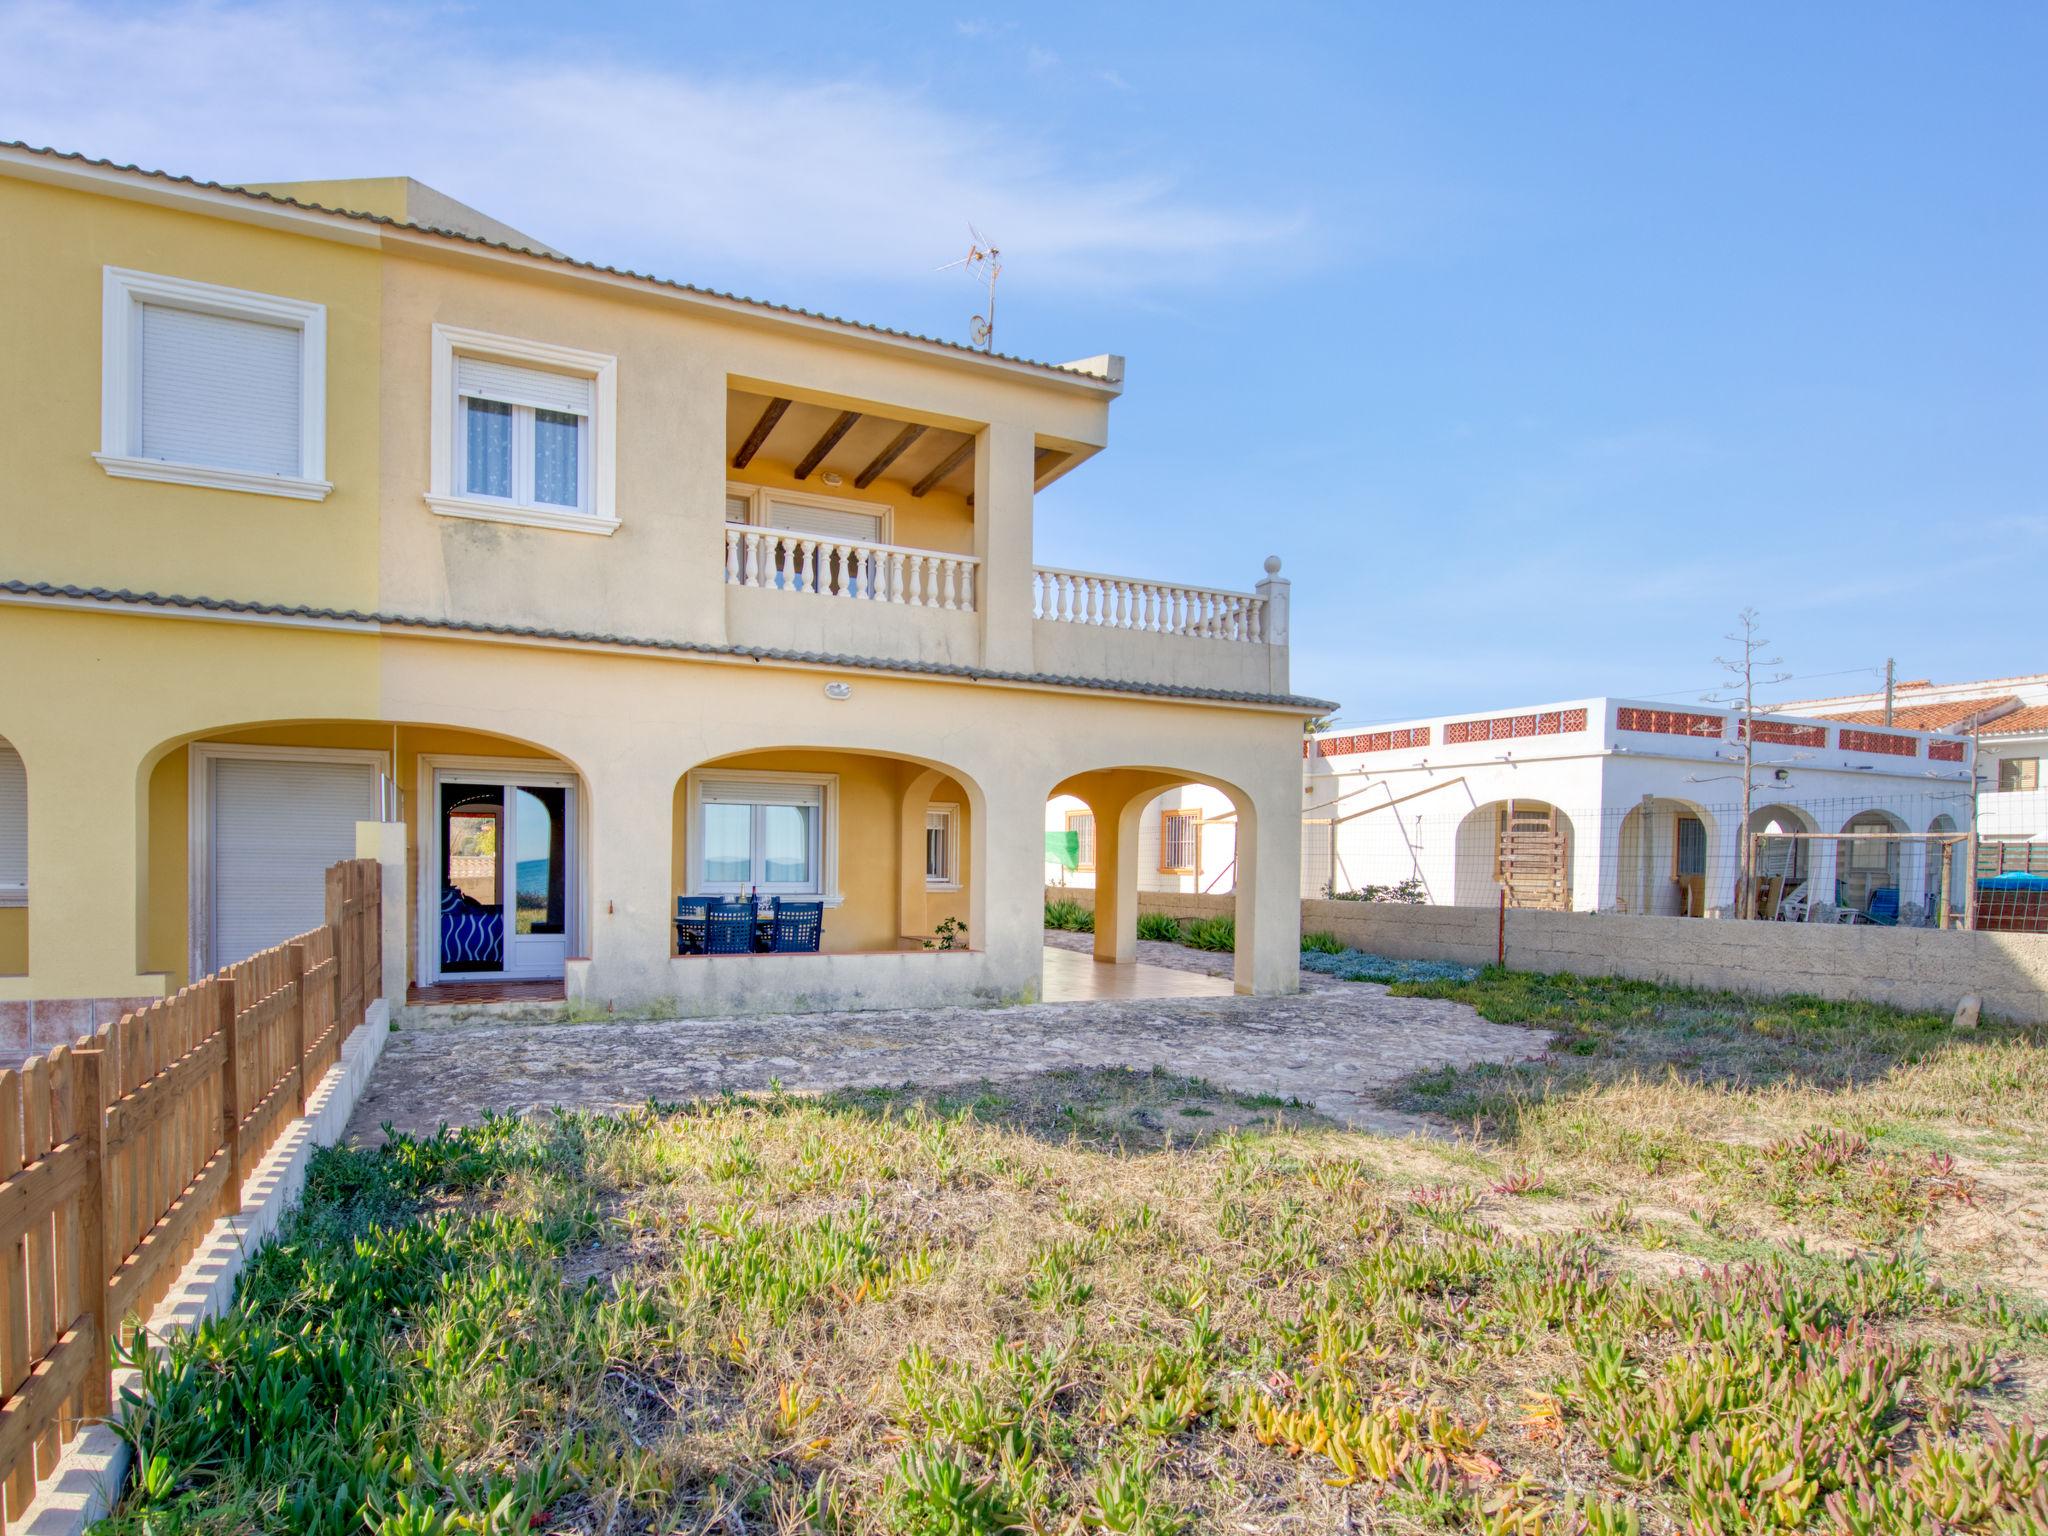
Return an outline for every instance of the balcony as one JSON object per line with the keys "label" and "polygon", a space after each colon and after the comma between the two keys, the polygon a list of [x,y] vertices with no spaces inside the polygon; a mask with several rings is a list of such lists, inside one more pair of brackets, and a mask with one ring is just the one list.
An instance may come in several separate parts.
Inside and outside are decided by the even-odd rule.
{"label": "balcony", "polygon": [[1248,592],[1041,566],[1031,573],[1036,670],[1055,675],[1079,675],[1142,683],[1263,694],[1284,694],[1289,690],[1287,637],[1288,583],[1279,577],[1279,559],[1266,561],[1266,579]]}

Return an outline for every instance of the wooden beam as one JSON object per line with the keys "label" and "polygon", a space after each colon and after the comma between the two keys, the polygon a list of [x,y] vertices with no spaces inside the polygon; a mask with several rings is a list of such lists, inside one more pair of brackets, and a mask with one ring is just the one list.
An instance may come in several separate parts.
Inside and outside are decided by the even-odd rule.
{"label": "wooden beam", "polygon": [[860,418],[860,413],[846,409],[840,413],[793,470],[794,478],[800,481],[805,479],[832,450]]}
{"label": "wooden beam", "polygon": [[777,397],[771,400],[732,460],[732,469],[744,469],[764,444],[768,436],[792,403],[790,399]]}
{"label": "wooden beam", "polygon": [[922,424],[911,424],[905,426],[890,443],[879,452],[854,480],[855,489],[865,489],[928,429]]}
{"label": "wooden beam", "polygon": [[960,445],[929,471],[912,487],[912,496],[921,498],[971,455],[975,446],[975,437],[969,436]]}

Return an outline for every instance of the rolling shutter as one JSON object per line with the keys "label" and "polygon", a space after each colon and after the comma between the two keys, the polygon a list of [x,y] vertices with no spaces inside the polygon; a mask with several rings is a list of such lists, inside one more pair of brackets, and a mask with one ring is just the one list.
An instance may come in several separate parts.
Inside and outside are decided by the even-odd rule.
{"label": "rolling shutter", "polygon": [[377,769],[367,763],[221,758],[213,759],[210,814],[212,940],[208,959],[211,969],[230,964],[325,922],[325,871],[331,864],[355,857],[357,821],[377,819]]}
{"label": "rolling shutter", "polygon": [[461,396],[588,417],[593,414],[594,381],[589,378],[524,367],[474,357],[458,356],[455,361],[457,390]]}
{"label": "rolling shutter", "polygon": [[0,891],[14,891],[25,887],[27,874],[26,778],[24,766],[17,752],[5,742],[0,742]]}
{"label": "rolling shutter", "polygon": [[304,335],[299,328],[154,304],[140,305],[140,456],[165,461],[295,476],[301,472],[301,358]]}
{"label": "rolling shutter", "polygon": [[883,522],[881,515],[796,503],[770,500],[768,522],[777,528],[839,540],[881,542]]}

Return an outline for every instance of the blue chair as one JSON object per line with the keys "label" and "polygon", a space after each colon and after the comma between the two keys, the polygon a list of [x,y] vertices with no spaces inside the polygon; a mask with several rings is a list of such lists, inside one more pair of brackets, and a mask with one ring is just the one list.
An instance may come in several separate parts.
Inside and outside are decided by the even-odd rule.
{"label": "blue chair", "polygon": [[1900,893],[1898,887],[1879,887],[1872,892],[1864,915],[1870,923],[1885,926],[1896,926],[1900,915]]}
{"label": "blue chair", "polygon": [[780,902],[775,909],[773,927],[773,951],[777,953],[816,953],[820,950],[823,904],[819,902]]}
{"label": "blue chair", "polygon": [[705,949],[706,911],[709,902],[703,898],[678,897],[676,905],[675,925],[678,953],[684,955],[703,954]]}
{"label": "blue chair", "polygon": [[707,902],[705,916],[704,953],[711,955],[749,954],[755,951],[755,915],[753,903],[743,900]]}

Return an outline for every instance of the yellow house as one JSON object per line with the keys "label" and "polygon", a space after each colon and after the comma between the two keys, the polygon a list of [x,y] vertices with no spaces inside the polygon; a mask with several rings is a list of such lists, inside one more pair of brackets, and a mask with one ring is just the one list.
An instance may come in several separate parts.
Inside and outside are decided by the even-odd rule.
{"label": "yellow house", "polygon": [[[0,302],[10,343],[0,383],[9,450],[0,521],[0,1045],[49,1041],[318,921],[321,868],[364,847],[404,872],[405,970],[415,994],[470,981],[684,1013],[1012,1000],[1038,993],[1044,815],[1050,795],[1077,794],[1093,809],[1102,962],[1132,960],[1138,812],[1172,784],[1213,785],[1237,810],[1238,989],[1273,994],[1296,986],[1301,722],[1329,706],[1288,692],[1287,587],[1273,559],[1253,589],[1229,592],[1036,565],[1033,495],[1103,450],[1122,359],[1034,363],[573,260],[408,179],[235,188],[12,145],[0,148]],[[705,902],[777,897],[797,952],[696,954]],[[966,934],[951,950],[924,947],[949,918]],[[815,954],[795,919],[823,914]]]}

